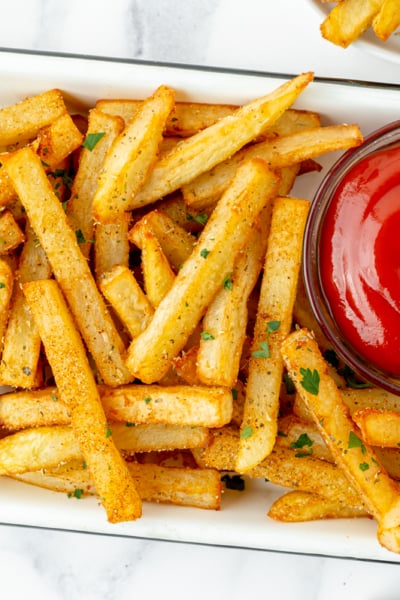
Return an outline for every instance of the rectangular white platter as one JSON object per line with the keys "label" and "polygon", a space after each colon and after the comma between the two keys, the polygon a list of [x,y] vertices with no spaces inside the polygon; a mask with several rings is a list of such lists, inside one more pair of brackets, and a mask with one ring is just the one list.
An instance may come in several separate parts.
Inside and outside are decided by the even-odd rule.
{"label": "rectangular white platter", "polygon": [[[142,518],[135,522],[112,525],[107,522],[103,509],[94,498],[70,499],[65,495],[43,490],[1,477],[0,482],[0,523],[115,535],[227,546],[393,562],[400,562],[400,557],[381,548],[376,539],[376,526],[372,520],[364,519],[325,521],[296,524],[282,524],[269,519],[266,514],[271,503],[283,490],[263,481],[246,481],[245,492],[227,491],[223,495],[221,511],[213,511],[145,503]],[[54,87],[60,88],[74,105],[91,106],[98,98],[127,97],[137,98],[147,96],[161,83],[175,88],[178,100],[242,103],[265,94],[287,80],[290,76],[259,73],[248,73],[70,56],[57,56],[4,50],[0,50],[0,107]],[[364,134],[400,117],[400,87],[384,86],[316,79],[295,103],[300,108],[319,111],[324,124],[358,122]],[[327,168],[338,156],[331,154],[320,161],[324,166],[323,172],[302,176],[293,193],[311,200]]]}

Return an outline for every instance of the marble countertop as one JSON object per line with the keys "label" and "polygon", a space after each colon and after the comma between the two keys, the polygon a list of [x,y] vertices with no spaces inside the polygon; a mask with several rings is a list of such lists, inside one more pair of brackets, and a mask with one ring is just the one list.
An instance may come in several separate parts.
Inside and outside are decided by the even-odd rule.
{"label": "marble countertop", "polygon": [[[14,0],[2,7],[0,26],[0,46],[5,47],[147,60],[294,74],[304,70],[314,70],[317,76],[400,84],[400,65],[368,53],[356,46],[342,51],[321,39],[319,32],[319,17],[308,0],[248,0],[244,3],[237,0],[115,0],[111,3],[104,0]],[[391,600],[397,600],[400,577],[399,565],[344,559],[306,556],[264,551],[116,537],[2,525],[0,529],[0,587],[5,597],[13,599],[68,600],[80,599],[91,600],[122,600],[136,597],[173,599],[228,598],[232,600],[252,596],[257,597],[278,590],[280,598]]]}

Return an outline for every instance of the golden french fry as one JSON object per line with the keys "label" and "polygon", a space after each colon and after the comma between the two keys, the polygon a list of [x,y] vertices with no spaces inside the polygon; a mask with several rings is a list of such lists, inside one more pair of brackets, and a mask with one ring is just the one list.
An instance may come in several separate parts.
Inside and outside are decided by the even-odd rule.
{"label": "golden french fry", "polygon": [[122,119],[104,114],[98,110],[92,108],[89,112],[86,140],[89,142],[88,147],[83,147],[80,154],[78,168],[72,186],[71,195],[66,207],[66,212],[71,227],[75,232],[79,232],[82,239],[80,248],[84,256],[88,257],[94,240],[94,224],[92,214],[92,204],[98,183],[98,179],[106,154],[116,137],[122,130],[124,125]]}
{"label": "golden french fry", "polygon": [[362,433],[363,439],[369,444],[373,446],[393,448],[398,448],[400,443],[400,412],[370,408],[357,409],[352,415],[352,418],[359,428]]}
{"label": "golden french fry", "polygon": [[149,323],[154,313],[154,308],[139,285],[133,273],[128,267],[121,265],[116,265],[101,276],[98,283],[102,292],[118,316],[121,322],[126,328],[132,339],[141,333]]}
{"label": "golden french fry", "polygon": [[0,363],[0,381],[2,385],[9,385],[15,387],[29,388],[38,386],[41,382],[41,378],[38,368],[41,344],[40,337],[20,286],[26,282],[39,279],[45,279],[51,277],[51,269],[47,259],[31,227],[29,225],[26,230],[26,240],[19,259],[17,275],[10,306],[10,312],[3,340],[3,350]]}
{"label": "golden french fry", "polygon": [[145,231],[151,231],[157,239],[161,247],[163,252],[174,269],[178,270],[190,255],[197,241],[195,237],[180,226],[170,217],[160,210],[153,210],[147,214],[133,226],[128,235],[128,239],[137,246],[142,249],[142,236]]}
{"label": "golden french fry", "polygon": [[211,216],[204,229],[192,254],[184,264],[175,279],[174,284],[157,308],[151,321],[145,331],[132,341],[128,349],[127,364],[133,374],[146,383],[151,383],[160,379],[166,374],[174,357],[182,350],[216,292],[222,285],[224,280],[232,271],[236,254],[246,242],[254,225],[255,220],[270,198],[274,196],[278,185],[278,177],[261,161],[255,159],[242,165],[232,183]]}
{"label": "golden french fry", "polygon": [[379,11],[373,21],[373,31],[381,40],[386,41],[390,36],[400,25],[400,6],[398,0],[384,0]]}
{"label": "golden french fry", "polygon": [[345,388],[341,390],[342,397],[349,410],[351,415],[356,411],[368,408],[385,411],[393,411],[400,412],[400,397],[380,388],[370,387],[371,388],[359,389]]}
{"label": "golden french fry", "polygon": [[[164,424],[197,427],[220,427],[230,422],[233,406],[231,390],[227,388],[180,385],[169,386],[132,384],[115,388],[99,385],[98,389],[103,407],[108,421],[141,424]],[[55,386],[36,390],[25,390],[0,395],[0,426],[11,430],[59,424],[66,425],[70,423],[70,416],[66,405]]]}
{"label": "golden french fry", "polygon": [[318,424],[322,436],[345,475],[358,491],[367,510],[378,522],[378,537],[381,543],[390,549],[400,549],[397,545],[399,540],[398,532],[400,527],[400,487],[386,472],[374,452],[363,439],[356,425],[351,419],[337,387],[328,373],[326,364],[314,339],[308,331],[303,329],[293,332],[282,344],[282,353],[286,366],[299,394],[313,415],[314,420]]}
{"label": "golden french fry", "polygon": [[[237,106],[225,104],[191,103],[189,102],[176,102],[166,122],[165,134],[168,136],[175,136],[188,137],[213,124],[220,119],[233,113],[237,108]],[[120,116],[127,122],[135,116],[140,108],[142,101],[131,99],[102,99],[97,101],[96,108],[108,114]]]}
{"label": "golden french fry", "polygon": [[313,78],[313,73],[304,73],[285,83],[269,94],[252,102],[238,109],[234,114],[221,119],[213,125],[191,137],[179,143],[176,148],[158,161],[144,186],[133,199],[131,207],[138,208],[155,201],[176,190],[196,177],[212,168],[217,164],[230,156],[261,133],[279,117],[296,99]]}
{"label": "golden french fry", "polygon": [[[142,501],[169,503],[182,506],[192,506],[198,508],[219,510],[221,501],[221,481],[219,472],[212,469],[165,467],[150,463],[142,464],[135,462],[129,462],[127,466],[131,475],[137,486]],[[71,497],[80,498],[86,494],[95,494],[95,489],[88,470],[76,461],[71,461],[65,465],[51,470],[25,473],[13,476],[15,479],[55,491],[67,493]]]}
{"label": "golden french fry", "polygon": [[323,154],[332,151],[345,149],[359,145],[364,140],[358,125],[334,125],[332,126],[320,127],[292,133],[247,147],[218,165],[213,169],[193,180],[182,188],[183,195],[189,207],[202,208],[217,200],[226,188],[239,164],[244,160],[255,157],[262,158],[272,168],[283,168]]}
{"label": "golden french fry", "polygon": [[48,258],[54,273],[66,297],[82,335],[105,383],[115,385],[131,381],[132,377],[128,371],[122,358],[123,344],[94,280],[86,259],[82,254],[74,231],[70,228],[63,208],[52,190],[38,156],[29,148],[23,148],[12,155],[7,162],[7,169],[27,213],[30,222]]}
{"label": "golden french fry", "polygon": [[147,297],[153,307],[156,308],[173,285],[175,279],[175,275],[157,239],[151,230],[143,231],[141,242],[142,258],[141,265],[143,276],[144,286]]}
{"label": "golden french fry", "polygon": [[25,99],[15,104],[0,109],[0,147],[5,147],[9,145],[27,141],[35,137],[40,129],[49,125],[56,119],[67,111],[61,91],[57,89],[53,89]]}
{"label": "golden french fry", "polygon": [[36,151],[46,168],[55,168],[67,157],[82,144],[84,137],[75,124],[69,113],[66,112],[57,118],[50,124],[39,131],[36,141],[37,147]]}
{"label": "golden french fry", "polygon": [[283,522],[300,522],[324,519],[349,518],[356,518],[369,516],[365,509],[361,503],[357,506],[348,506],[342,503],[318,495],[300,491],[293,491],[285,494],[276,500],[271,506],[268,512],[268,516],[275,520]]}
{"label": "golden french fry", "polygon": [[142,103],[137,113],[127,125],[115,141],[106,156],[100,176],[98,186],[93,201],[93,212],[95,219],[101,222],[112,222],[114,218],[133,207],[132,197],[134,197],[142,186],[153,165],[156,161],[166,120],[173,107],[174,99],[174,90],[161,85],[153,95]]}
{"label": "golden french fry", "polygon": [[105,273],[117,265],[128,267],[129,263],[129,249],[128,233],[130,226],[130,217],[129,213],[124,213],[115,218],[114,223],[96,223],[95,228],[94,253],[94,272],[97,281]]}
{"label": "golden french fry", "polygon": [[24,284],[23,290],[43,342],[47,358],[51,367],[60,395],[70,410],[72,428],[91,473],[99,496],[108,516],[110,522],[133,520],[141,516],[141,502],[136,489],[123,460],[114,443],[100,400],[94,377],[80,336],[58,286],[54,280],[43,280]]}
{"label": "golden french fry", "polygon": [[12,296],[14,284],[14,273],[9,261],[5,258],[0,258],[0,354],[2,353],[4,341],[4,337],[9,317],[10,304]]}
{"label": "golden french fry", "polygon": [[274,204],[263,276],[261,286],[252,346],[246,390],[246,397],[236,469],[242,472],[251,469],[264,459],[272,450],[276,438],[279,407],[279,397],[283,372],[283,362],[280,352],[280,345],[291,329],[293,310],[301,261],[304,230],[309,208],[309,201],[287,198],[276,198]]}
{"label": "golden french fry", "polygon": [[5,208],[0,214],[0,255],[4,254],[8,254],[22,244],[25,238],[24,234],[17,222],[15,220],[11,211]]}
{"label": "golden french fry", "polygon": [[383,0],[344,0],[335,5],[321,25],[320,29],[324,38],[335,44],[345,48],[361,36],[371,25],[375,17],[383,4]]}

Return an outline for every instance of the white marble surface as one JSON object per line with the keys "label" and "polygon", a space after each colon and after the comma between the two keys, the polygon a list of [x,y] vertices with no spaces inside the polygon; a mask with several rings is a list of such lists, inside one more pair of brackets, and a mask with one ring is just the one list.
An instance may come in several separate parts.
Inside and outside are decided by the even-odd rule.
{"label": "white marble surface", "polygon": [[[366,54],[356,47],[344,51],[323,41],[318,30],[319,19],[307,0],[201,0],[115,0],[111,2],[104,0],[15,0],[1,3],[0,47],[87,54],[290,73],[313,69],[318,76],[341,77],[400,84],[400,65]],[[280,598],[327,600],[337,599],[396,600],[399,596],[400,573],[398,565],[203,546],[34,529],[3,525],[0,529],[0,589],[4,598],[49,600],[151,598],[158,596],[168,599],[227,598],[262,597],[279,590]]]}

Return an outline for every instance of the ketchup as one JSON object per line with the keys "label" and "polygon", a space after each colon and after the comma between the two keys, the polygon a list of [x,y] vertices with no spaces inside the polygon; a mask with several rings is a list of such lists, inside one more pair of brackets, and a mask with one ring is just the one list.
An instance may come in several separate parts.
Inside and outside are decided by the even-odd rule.
{"label": "ketchup", "polygon": [[380,369],[394,375],[400,375],[400,145],[388,148],[365,157],[347,173],[333,196],[321,231],[320,244],[320,274],[321,284],[334,320],[346,339],[362,357]]}

